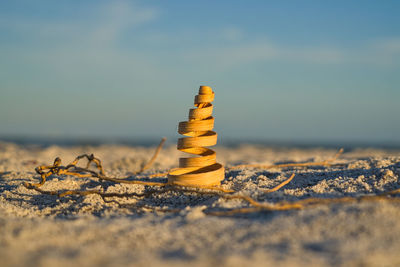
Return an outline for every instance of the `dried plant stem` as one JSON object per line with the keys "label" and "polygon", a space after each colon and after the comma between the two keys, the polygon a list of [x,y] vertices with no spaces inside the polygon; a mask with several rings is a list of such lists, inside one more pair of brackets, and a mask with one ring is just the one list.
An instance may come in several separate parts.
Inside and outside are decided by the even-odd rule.
{"label": "dried plant stem", "polygon": [[[105,193],[99,190],[86,190],[82,191],[78,190],[49,191],[43,190],[33,185],[24,184],[28,189],[32,189],[42,194],[53,195],[60,197],[64,197],[70,195],[74,195],[85,196],[93,194],[100,195],[105,202],[114,202],[121,206],[122,204],[114,200],[108,200],[105,198],[112,198],[116,197],[121,198],[128,198],[132,197],[141,198],[145,198],[155,194],[159,194],[171,191],[177,191],[187,193],[194,193],[204,195],[214,195],[226,199],[238,199],[249,203],[253,207],[249,207],[220,211],[207,211],[205,214],[219,216],[226,216],[263,211],[282,211],[287,210],[302,209],[313,206],[320,205],[326,205],[338,203],[347,203],[363,201],[374,201],[383,200],[396,202],[400,202],[400,199],[396,198],[390,198],[391,195],[400,194],[400,189],[398,189],[382,193],[378,195],[357,197],[325,198],[310,198],[292,202],[288,202],[284,201],[272,204],[259,202],[249,196],[236,194],[235,196],[235,191],[218,187],[185,187],[174,185],[169,185],[166,183],[160,183],[155,186],[163,186],[163,188],[153,188],[142,193]],[[277,186],[273,188],[265,190],[265,193],[275,192],[291,181],[294,177],[294,173],[290,177]],[[109,180],[117,183],[124,182],[141,182],[139,181],[129,181],[111,178],[108,178]],[[171,210],[160,210],[159,211],[167,212]],[[149,207],[146,207],[156,211],[157,209]],[[171,211],[178,211],[175,209]]]}
{"label": "dried plant stem", "polygon": [[150,186],[164,186],[168,184],[165,182],[155,182],[139,180],[130,180],[117,178],[105,177],[97,177],[100,178],[102,180],[104,180],[116,183],[131,184],[141,185]]}
{"label": "dried plant stem", "polygon": [[[220,188],[206,188],[184,187],[180,186],[163,184],[164,188],[154,188],[147,190],[143,193],[106,193],[100,190],[70,190],[50,191],[44,190],[38,187],[34,186],[25,185],[26,188],[34,190],[42,194],[50,195],[54,195],[59,197],[63,197],[73,195],[84,196],[94,194],[99,195],[103,198],[117,197],[121,198],[128,197],[139,197],[137,198],[149,197],[154,194],[159,194],[168,192],[172,191],[176,191],[188,193],[196,193],[204,195],[214,195],[223,196],[222,194],[227,192],[227,190]],[[250,198],[235,196],[231,198],[241,198],[246,200]],[[204,191],[204,189],[208,190],[210,191]]]}
{"label": "dried plant stem", "polygon": [[254,206],[253,207],[241,208],[234,209],[221,211],[211,211],[206,213],[210,215],[221,216],[227,216],[246,213],[251,213],[259,211],[279,211],[288,210],[303,209],[314,206],[322,205],[326,205],[348,203],[360,202],[377,201],[388,201],[398,203],[400,203],[400,198],[388,197],[392,195],[400,194],[400,189],[396,189],[391,191],[385,192],[378,195],[369,195],[357,197],[350,197],[328,198],[309,198],[292,202],[287,202],[283,201],[274,204],[254,203],[247,201]]}
{"label": "dried plant stem", "polygon": [[162,172],[164,173],[159,173],[148,175],[149,178],[154,178],[163,177],[167,177],[168,173],[169,172]]}
{"label": "dried plant stem", "polygon": [[160,142],[153,155],[151,159],[144,165],[143,166],[139,171],[135,172],[134,173],[134,174],[138,174],[141,173],[150,168],[155,161],[158,155],[162,149],[164,142],[165,144],[166,139],[167,138],[163,137]]}
{"label": "dried plant stem", "polygon": [[[279,211],[301,209],[319,205],[328,205],[338,203],[348,203],[366,201],[378,201],[382,200],[396,202],[400,202],[400,198],[390,197],[400,193],[400,189],[393,190],[376,195],[370,195],[358,197],[322,198],[309,198],[291,202],[284,201],[276,203],[271,203],[259,202],[250,196],[238,194],[235,190],[223,188],[219,186],[206,186],[198,185],[194,186],[188,185],[183,186],[175,184],[170,184],[167,179],[161,182],[157,182],[138,180],[131,180],[127,178],[115,178],[107,177],[104,172],[101,161],[92,154],[90,155],[84,154],[74,158],[76,159],[66,166],[61,166],[61,158],[56,158],[53,165],[36,167],[36,171],[41,177],[40,183],[24,183],[25,187],[42,194],[53,195],[61,198],[74,195],[81,196],[85,196],[94,194],[99,196],[107,203],[115,203],[121,206],[133,205],[136,207],[155,211],[170,212],[176,212],[180,209],[164,209],[156,207],[152,207],[141,204],[122,204],[115,200],[115,198],[134,198],[141,199],[168,192],[173,191],[185,193],[193,193],[201,195],[208,195],[215,196],[226,199],[238,199],[246,202],[251,206],[241,208],[218,211],[206,211],[206,214],[218,216],[228,216],[238,214],[243,214],[261,211]],[[95,190],[70,190],[48,191],[39,188],[46,182],[46,178],[53,174],[60,175],[69,175],[81,178],[86,177],[94,178],[115,183],[132,184],[146,186],[150,186],[150,188],[146,188],[143,193],[106,193],[103,189]],[[317,165],[328,166],[343,152],[342,148],[333,158],[320,162],[300,163],[273,165],[242,165],[234,166],[233,168],[249,167],[266,168],[299,167],[297,166],[313,166]],[[142,172],[150,167],[154,162],[161,149],[165,139],[162,139],[153,156],[137,173]],[[271,189],[260,189],[265,193],[271,193],[279,190],[293,180],[295,174],[293,173],[290,177]],[[85,158],[88,161],[85,168],[76,166],[80,160]],[[150,178],[166,176],[166,173],[159,173],[147,176]],[[94,164],[97,170],[93,170],[89,169],[91,164]]]}
{"label": "dried plant stem", "polygon": [[[115,197],[121,198],[138,197],[138,198],[149,197],[154,194],[159,194],[171,191],[176,191],[188,193],[195,193],[203,195],[215,195],[227,199],[238,199],[243,200],[256,207],[261,208],[265,208],[265,204],[258,202],[249,196],[241,195],[232,195],[236,191],[214,186],[183,186],[159,182],[149,182],[133,180],[129,180],[105,177],[91,171],[92,177],[117,183],[123,183],[154,186],[159,187],[164,187],[159,189],[153,188],[142,193],[106,193],[100,190],[72,190],[50,191],[43,190],[34,184],[26,183],[23,185],[28,189],[32,189],[42,194],[53,195],[61,198],[67,196],[73,195],[84,196],[95,194],[101,196],[105,202],[114,202],[120,205],[120,202],[107,200],[106,198]],[[290,178],[270,190],[270,192],[274,192],[292,180],[294,176],[294,173]],[[79,176],[79,173],[67,172],[71,175]],[[78,169],[82,171],[87,169]],[[57,164],[61,161],[57,160]]]}
{"label": "dried plant stem", "polygon": [[[152,182],[136,181],[130,181],[123,179],[112,178],[106,177],[100,159],[96,158],[93,154],[83,154],[76,157],[71,163],[66,166],[61,166],[61,160],[58,156],[52,165],[38,166],[35,170],[41,177],[40,183],[25,183],[29,187],[33,187],[31,186],[39,187],[43,185],[48,177],[54,174],[59,175],[68,175],[75,176],[81,178],[90,177],[94,177],[98,178],[102,180],[106,180],[121,183],[138,184],[154,186],[162,186],[163,183]],[[166,140],[167,139],[163,137],[155,152],[152,158],[137,172],[134,174],[138,174],[149,168],[155,161],[162,148],[162,147]],[[85,157],[87,160],[86,168],[77,167],[78,162]],[[92,163],[95,165],[98,171],[97,172],[89,169],[89,168]],[[46,173],[45,170],[49,170]],[[154,177],[158,177],[156,174]]]}
{"label": "dried plant stem", "polygon": [[295,176],[294,172],[290,177],[278,185],[273,188],[269,189],[262,190],[264,191],[262,192],[269,193],[274,192],[278,190],[290,182]]}
{"label": "dried plant stem", "polygon": [[258,164],[243,164],[230,167],[228,169],[232,170],[235,169],[239,169],[247,167],[257,168],[266,169],[278,168],[293,167],[298,167],[319,166],[330,166],[334,160],[335,161],[343,152],[343,148],[341,148],[335,155],[335,156],[331,158],[324,161],[318,162],[295,163],[279,164],[272,165]]}

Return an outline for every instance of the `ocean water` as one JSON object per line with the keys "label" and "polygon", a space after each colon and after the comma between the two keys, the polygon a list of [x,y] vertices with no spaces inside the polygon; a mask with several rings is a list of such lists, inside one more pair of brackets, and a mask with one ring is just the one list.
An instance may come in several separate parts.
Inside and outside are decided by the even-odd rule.
{"label": "ocean water", "polygon": [[[292,140],[294,141],[280,140],[242,139],[234,139],[220,138],[218,142],[219,146],[235,147],[245,145],[256,145],[268,147],[285,147],[312,148],[316,147],[329,148],[343,148],[348,151],[357,148],[377,148],[393,150],[400,150],[400,143],[386,142],[384,139],[380,142],[375,141],[371,142],[365,141],[350,141],[326,140],[322,141],[318,140],[314,141],[306,140]],[[150,138],[146,137],[140,138],[123,138],[119,137],[109,138],[70,137],[68,137],[20,136],[16,137],[12,136],[0,136],[0,142],[10,142],[22,145],[34,145],[43,147],[47,147],[52,145],[67,146],[75,146],[84,145],[95,146],[107,144],[150,147],[151,146],[157,146],[162,138]],[[168,137],[165,145],[171,145],[176,144],[178,137]]]}

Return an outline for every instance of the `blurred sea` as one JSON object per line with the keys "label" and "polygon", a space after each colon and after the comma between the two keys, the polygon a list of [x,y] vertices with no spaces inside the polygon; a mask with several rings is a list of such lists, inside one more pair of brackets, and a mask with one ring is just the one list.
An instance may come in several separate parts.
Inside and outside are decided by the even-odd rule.
{"label": "blurred sea", "polygon": [[[140,146],[144,147],[157,146],[161,139],[144,137],[142,138],[97,138],[75,137],[26,137],[20,136],[16,137],[8,136],[0,136],[0,142],[11,142],[21,145],[46,147],[54,145],[63,146],[97,146],[107,144],[134,146]],[[393,150],[400,150],[400,143],[384,142],[386,141],[378,142],[352,141],[337,141],[333,140],[329,141],[321,141],[317,140],[313,141],[296,140],[290,141],[271,140],[251,139],[233,139],[219,138],[218,143],[219,146],[235,147],[245,145],[258,145],[266,147],[277,147],[282,148],[286,147],[311,148],[319,147],[328,148],[343,148],[347,150],[352,150],[356,148],[377,148]],[[176,144],[178,137],[171,137],[167,139],[166,145],[171,145]]]}

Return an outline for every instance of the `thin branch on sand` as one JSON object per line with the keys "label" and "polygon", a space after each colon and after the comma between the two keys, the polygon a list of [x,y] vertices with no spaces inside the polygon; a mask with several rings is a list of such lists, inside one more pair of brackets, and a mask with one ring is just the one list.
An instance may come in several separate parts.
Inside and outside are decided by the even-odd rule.
{"label": "thin branch on sand", "polygon": [[315,162],[297,163],[277,164],[268,165],[262,164],[243,164],[230,167],[228,169],[232,170],[235,169],[248,168],[246,167],[265,169],[279,168],[294,167],[299,167],[320,166],[330,166],[344,151],[342,147],[332,158],[319,162]]}
{"label": "thin branch on sand", "polygon": [[[115,199],[118,198],[126,198],[145,199],[155,195],[159,195],[168,192],[175,192],[214,196],[229,200],[237,199],[248,203],[249,207],[244,207],[226,210],[206,210],[205,213],[209,215],[220,216],[229,216],[239,214],[243,214],[261,211],[282,211],[303,209],[320,205],[325,205],[366,201],[385,201],[400,202],[400,198],[392,197],[400,193],[400,189],[393,190],[376,195],[371,195],[356,197],[324,198],[308,198],[292,202],[281,201],[276,203],[260,202],[250,196],[241,194],[237,191],[219,186],[182,186],[173,184],[169,184],[167,179],[157,182],[127,178],[114,178],[106,176],[100,160],[92,155],[84,154],[74,158],[76,159],[66,166],[61,166],[61,158],[56,158],[53,165],[45,166],[40,166],[35,169],[41,178],[40,183],[24,183],[25,187],[42,194],[53,195],[61,198],[74,195],[80,196],[95,195],[99,195],[105,203],[115,203],[122,207],[128,206],[128,204],[122,204]],[[94,178],[100,181],[108,181],[117,184],[128,184],[144,186],[149,186],[141,193],[106,193],[103,188],[96,190],[69,190],[49,191],[39,188],[46,183],[46,178],[51,175],[69,175],[80,178]],[[237,169],[245,167],[250,167],[267,169],[274,168],[320,166],[329,166],[343,153],[343,149],[340,149],[333,158],[319,162],[297,163],[270,165],[253,164],[247,165],[239,165],[231,167],[230,169]],[[149,168],[155,161],[160,152],[165,141],[163,137],[152,158],[138,171],[135,174],[141,173]],[[294,179],[295,175],[294,173],[289,177],[275,187],[268,189],[260,189],[260,193],[268,194],[277,191]],[[166,209],[144,205],[134,204],[135,209],[142,208],[148,210],[167,212],[176,212],[180,209]],[[168,173],[157,173],[147,176],[148,178],[161,177],[165,177]],[[76,166],[81,159],[87,159],[87,163],[85,168]],[[89,169],[92,164],[97,168],[95,170]]]}
{"label": "thin branch on sand", "polygon": [[133,174],[138,174],[143,172],[151,167],[155,161],[158,155],[162,149],[164,142],[165,144],[166,139],[167,138],[163,137],[160,142],[151,159],[144,165],[143,164],[142,168],[138,171]]}

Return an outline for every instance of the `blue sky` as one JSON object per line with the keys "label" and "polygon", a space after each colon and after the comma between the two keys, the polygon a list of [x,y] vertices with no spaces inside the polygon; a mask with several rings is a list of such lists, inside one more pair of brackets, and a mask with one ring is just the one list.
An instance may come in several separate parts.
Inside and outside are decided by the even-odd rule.
{"label": "blue sky", "polygon": [[208,85],[214,88],[216,95],[215,106],[216,128],[221,138],[277,140],[284,141],[321,141],[400,142],[400,1],[52,1],[0,1],[0,136],[105,137],[157,138],[163,136],[175,136],[178,122],[186,119],[199,85]]}

